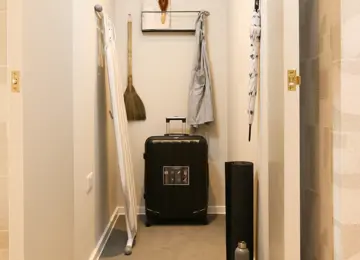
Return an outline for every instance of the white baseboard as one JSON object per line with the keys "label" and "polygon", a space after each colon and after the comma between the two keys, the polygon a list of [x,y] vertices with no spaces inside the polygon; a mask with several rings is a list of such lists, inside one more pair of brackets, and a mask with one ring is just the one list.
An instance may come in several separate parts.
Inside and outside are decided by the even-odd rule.
{"label": "white baseboard", "polygon": [[[224,215],[226,211],[225,210],[225,206],[209,206],[208,209],[208,214],[220,215]],[[145,215],[145,208],[144,206],[140,206],[139,208],[138,206],[138,215]],[[118,207],[118,214],[121,215],[125,215],[125,210],[123,206],[122,207]]]}
{"label": "white baseboard", "polygon": [[208,209],[208,214],[219,215],[225,215],[226,213],[226,207],[224,206],[209,206]]}
{"label": "white baseboard", "polygon": [[103,233],[98,242],[89,259],[90,260],[99,260],[100,257],[111,234],[114,228],[119,216],[119,212],[121,211],[118,206],[114,211]]}

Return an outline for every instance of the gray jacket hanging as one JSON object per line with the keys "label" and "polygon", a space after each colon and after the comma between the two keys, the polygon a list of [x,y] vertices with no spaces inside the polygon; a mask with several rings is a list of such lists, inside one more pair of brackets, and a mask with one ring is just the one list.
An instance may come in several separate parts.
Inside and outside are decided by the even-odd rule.
{"label": "gray jacket hanging", "polygon": [[206,48],[205,29],[205,19],[207,12],[204,11],[200,12],[196,22],[196,34],[195,32],[197,48],[196,55],[194,65],[192,71],[190,88],[189,88],[188,111],[188,121],[191,126],[196,128],[200,125],[206,124],[214,121],[213,103],[212,96],[212,86],[211,81],[210,66]]}

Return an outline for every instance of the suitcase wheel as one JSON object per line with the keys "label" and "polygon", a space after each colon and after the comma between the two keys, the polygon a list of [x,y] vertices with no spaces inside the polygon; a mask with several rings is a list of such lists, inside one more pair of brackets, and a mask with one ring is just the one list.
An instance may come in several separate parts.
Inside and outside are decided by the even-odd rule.
{"label": "suitcase wheel", "polygon": [[202,222],[203,225],[208,225],[209,223],[208,219],[206,216]]}
{"label": "suitcase wheel", "polygon": [[151,221],[147,219],[145,222],[145,226],[148,227],[150,227],[152,225]]}

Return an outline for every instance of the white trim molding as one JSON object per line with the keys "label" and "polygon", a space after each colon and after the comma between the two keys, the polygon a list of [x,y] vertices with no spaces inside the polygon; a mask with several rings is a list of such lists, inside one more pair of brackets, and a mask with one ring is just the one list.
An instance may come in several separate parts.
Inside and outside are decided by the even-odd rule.
{"label": "white trim molding", "polygon": [[119,217],[120,207],[117,207],[114,211],[103,233],[98,242],[89,259],[90,260],[99,260],[100,257],[111,234]]}

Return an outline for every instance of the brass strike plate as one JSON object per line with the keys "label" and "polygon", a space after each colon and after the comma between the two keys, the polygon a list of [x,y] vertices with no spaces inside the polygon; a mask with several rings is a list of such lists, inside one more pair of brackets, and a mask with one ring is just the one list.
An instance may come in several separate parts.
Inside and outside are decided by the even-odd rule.
{"label": "brass strike plate", "polygon": [[295,70],[288,70],[288,91],[296,91],[298,85],[299,86],[301,83],[301,77],[297,75],[297,71]]}
{"label": "brass strike plate", "polygon": [[18,71],[12,71],[11,74],[11,91],[15,93],[19,93],[20,91],[20,72]]}

